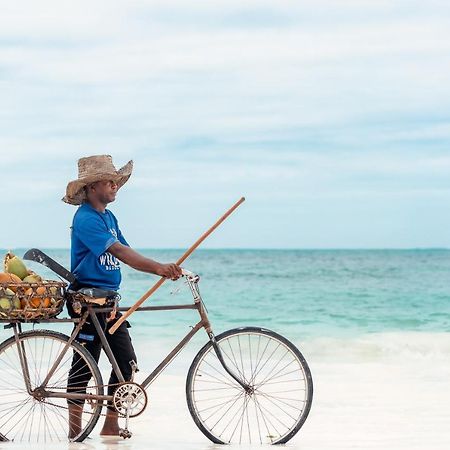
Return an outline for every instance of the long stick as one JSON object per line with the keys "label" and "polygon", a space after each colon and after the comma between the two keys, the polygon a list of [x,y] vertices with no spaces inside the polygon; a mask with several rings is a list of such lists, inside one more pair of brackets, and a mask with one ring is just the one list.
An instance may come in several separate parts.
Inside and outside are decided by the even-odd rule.
{"label": "long stick", "polygon": [[[221,223],[225,221],[229,215],[230,215],[246,200],[243,196],[235,205],[231,208],[210,228],[190,247],[176,263],[177,265],[181,265],[194,251]],[[147,299],[163,284],[166,279],[162,277],[154,286],[150,289],[132,306],[130,308],[123,316],[119,318],[115,324],[109,329],[109,333],[113,334],[126,319]]]}

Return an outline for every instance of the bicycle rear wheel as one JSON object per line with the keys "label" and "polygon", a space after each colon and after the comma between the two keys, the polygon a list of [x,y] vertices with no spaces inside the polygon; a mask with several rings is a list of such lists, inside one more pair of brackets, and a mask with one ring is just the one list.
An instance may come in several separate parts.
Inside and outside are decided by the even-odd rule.
{"label": "bicycle rear wheel", "polygon": [[308,365],[299,350],[289,341],[277,333],[257,327],[246,327],[227,331],[219,335],[216,339],[226,364],[244,383],[252,387],[248,392],[225,371],[217,356],[212,343],[208,342],[198,353],[192,363],[187,376],[186,391],[188,406],[193,419],[202,432],[213,442],[223,444],[233,443],[246,444],[275,444],[284,443],[291,439],[300,429],[307,417],[312,403],[313,387],[311,374]]}
{"label": "bicycle rear wheel", "polygon": [[[69,419],[68,404],[66,398],[51,397],[36,398],[27,392],[16,340],[12,337],[0,344],[0,371],[3,381],[0,388],[0,440],[7,441],[39,443],[68,442],[69,427],[74,426]],[[80,389],[75,386],[71,388],[71,392],[79,392],[88,394],[103,395],[103,384],[101,374],[95,361],[86,349],[74,341],[69,348],[48,383],[45,389],[49,391],[66,393],[71,368],[71,380],[74,385],[81,378],[89,380],[86,388]],[[70,338],[66,335],[48,330],[37,330],[19,334],[20,344],[25,354],[32,391],[42,384],[54,362]],[[80,442],[84,440],[92,430],[97,422],[101,412],[102,401],[95,401],[88,402],[79,401],[81,425],[70,440]],[[72,366],[72,358],[76,358],[76,364]]]}

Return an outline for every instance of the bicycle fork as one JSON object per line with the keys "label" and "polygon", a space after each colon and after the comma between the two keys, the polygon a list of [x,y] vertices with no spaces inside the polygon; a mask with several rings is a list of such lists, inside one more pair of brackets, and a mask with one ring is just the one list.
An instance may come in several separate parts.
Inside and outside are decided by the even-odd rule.
{"label": "bicycle fork", "polygon": [[14,336],[18,351],[21,366],[25,384],[28,394],[32,395],[30,376],[28,368],[28,364],[26,362],[26,354],[24,344],[25,343],[21,342],[19,336],[22,332],[21,323],[11,323],[3,328],[13,328]]}
{"label": "bicycle fork", "polygon": [[216,354],[216,355],[224,369],[245,391],[248,395],[249,394],[253,393],[253,389],[250,385],[246,383],[228,367],[225,361],[221,350],[217,342],[207,315],[207,311],[205,306],[197,290],[198,296],[196,299],[194,296],[194,300],[198,308],[202,323],[207,333]]}
{"label": "bicycle fork", "polygon": [[198,280],[198,275],[194,282],[188,283],[194,298],[194,303],[196,304],[201,320],[202,325],[205,329],[211,342],[215,352],[221,364],[226,372],[244,389],[247,394],[253,394],[253,389],[250,385],[246,383],[228,367],[225,361],[221,350],[212,331],[211,325],[208,317],[206,308],[199,292],[197,284]]}
{"label": "bicycle fork", "polygon": [[213,347],[217,356],[225,371],[245,390],[247,394],[253,394],[253,387],[246,383],[229,368],[225,362],[223,355],[214,335],[211,330],[208,334]]}

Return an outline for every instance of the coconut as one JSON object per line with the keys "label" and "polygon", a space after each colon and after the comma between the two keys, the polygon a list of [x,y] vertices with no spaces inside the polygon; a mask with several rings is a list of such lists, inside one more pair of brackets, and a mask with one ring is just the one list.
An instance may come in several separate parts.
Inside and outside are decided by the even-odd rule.
{"label": "coconut", "polygon": [[27,276],[22,280],[22,281],[26,283],[42,283],[43,280],[42,277],[36,274],[31,274]]}
{"label": "coconut", "polygon": [[[9,283],[7,284],[14,283],[21,283],[22,281],[19,277],[14,274],[10,273],[5,273],[1,272],[0,275],[0,283]],[[10,286],[10,289],[14,291],[15,293],[17,290],[17,286]]]}
{"label": "coconut", "polygon": [[1,298],[0,299],[0,310],[8,312],[11,308],[11,303],[9,298],[3,297]]}
{"label": "coconut", "polygon": [[12,300],[13,305],[13,309],[21,309],[21,304],[19,298],[16,296],[14,296]]}
{"label": "coconut", "polygon": [[[12,306],[16,304],[14,301],[14,298],[18,300],[13,291],[7,288],[4,291],[4,296],[0,298],[0,310],[2,311],[6,311],[6,312],[10,311]],[[20,301],[19,304],[20,306]]]}
{"label": "coconut", "polygon": [[[30,288],[25,291],[25,293],[28,297],[28,306],[32,308],[39,308],[41,305],[44,309],[50,307],[51,303],[51,299],[48,297],[44,297],[46,290],[45,286],[41,286],[36,289]],[[22,307],[26,307],[25,306],[27,302],[23,300]]]}
{"label": "coconut", "polygon": [[4,262],[4,266],[5,272],[14,274],[20,278],[21,280],[28,276],[28,271],[25,265],[21,259],[13,254],[12,252],[8,252],[5,256]]}

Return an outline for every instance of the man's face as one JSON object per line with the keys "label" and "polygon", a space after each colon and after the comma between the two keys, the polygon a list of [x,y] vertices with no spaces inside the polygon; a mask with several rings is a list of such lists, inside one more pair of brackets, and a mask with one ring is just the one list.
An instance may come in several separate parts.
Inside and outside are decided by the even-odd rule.
{"label": "man's face", "polygon": [[110,180],[111,181],[99,181],[90,185],[88,188],[89,196],[92,196],[103,204],[107,204],[113,202],[115,199],[118,187],[114,181]]}

